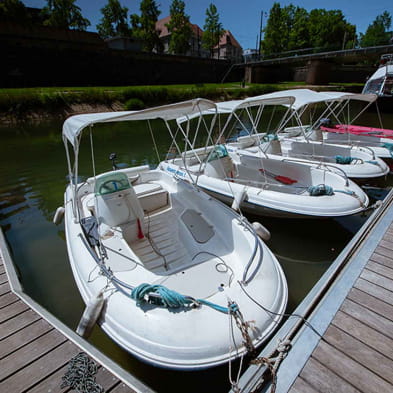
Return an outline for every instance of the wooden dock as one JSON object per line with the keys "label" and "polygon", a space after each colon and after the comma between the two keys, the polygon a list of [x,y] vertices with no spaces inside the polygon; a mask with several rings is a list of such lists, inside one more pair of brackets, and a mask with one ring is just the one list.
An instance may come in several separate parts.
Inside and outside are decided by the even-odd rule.
{"label": "wooden dock", "polygon": [[[68,362],[80,352],[87,352],[96,363],[99,369],[95,375],[96,383],[102,387],[105,392],[118,393],[153,392],[149,388],[115,364],[109,359],[44,310],[25,294],[18,292],[17,283],[10,283],[15,277],[15,271],[10,270],[8,264],[6,273],[4,262],[8,255],[8,250],[4,249],[5,242],[0,229],[0,285],[0,392],[21,393],[67,392],[72,391],[69,387],[61,388],[62,378],[67,370]],[[18,295],[12,292],[13,288]],[[7,277],[7,273],[12,277]],[[16,290],[12,287],[16,285]]]}
{"label": "wooden dock", "polygon": [[[393,193],[391,191],[380,210],[375,212],[363,229],[345,249],[298,308],[294,313],[304,315],[318,334],[307,326],[297,327],[300,319],[292,317],[282,327],[259,356],[269,356],[277,345],[277,341],[290,338],[292,347],[278,367],[276,393],[334,393],[349,393],[353,392],[376,393],[393,392]],[[270,381],[264,366],[250,366],[243,375],[239,384],[241,392],[270,392]],[[332,281],[327,289],[322,290],[323,282],[328,279]]]}
{"label": "wooden dock", "polygon": [[313,352],[289,391],[291,393],[341,392],[363,392],[372,393],[393,392],[393,224],[391,224],[348,294],[319,343]]}

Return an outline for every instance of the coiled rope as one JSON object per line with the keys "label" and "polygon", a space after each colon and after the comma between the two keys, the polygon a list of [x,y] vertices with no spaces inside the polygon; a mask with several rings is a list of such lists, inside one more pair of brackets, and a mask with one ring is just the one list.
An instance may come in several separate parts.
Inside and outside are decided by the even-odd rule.
{"label": "coiled rope", "polygon": [[334,191],[332,187],[328,185],[322,184],[317,185],[308,187],[307,191],[309,192],[310,196],[318,196],[327,195],[329,196],[334,194]]}
{"label": "coiled rope", "polygon": [[336,161],[337,164],[349,165],[350,164],[354,161],[359,160],[358,158],[349,156],[335,155],[334,157]]}
{"label": "coiled rope", "polygon": [[353,196],[356,195],[354,191],[348,190],[342,190],[334,189],[330,186],[325,184],[321,184],[317,185],[308,187],[307,191],[309,192],[310,196],[321,196],[325,195],[329,196],[334,195],[335,192],[338,192]]}
{"label": "coiled rope", "polygon": [[267,134],[263,136],[262,139],[264,142],[268,142],[276,140],[278,140],[278,136],[275,134]]}
{"label": "coiled rope", "polygon": [[[162,285],[151,285],[146,283],[142,283],[136,287],[131,291],[131,298],[137,301],[137,305],[144,303],[150,303],[160,305],[167,308],[176,308],[192,306],[192,305],[197,306],[203,304],[223,313],[232,313],[238,311],[238,308],[231,304],[228,308],[216,304],[203,299],[195,299],[189,296],[183,295]],[[153,294],[157,294],[157,297],[151,296]]]}
{"label": "coiled rope", "polygon": [[97,367],[96,363],[89,358],[86,353],[81,352],[70,360],[68,364],[68,368],[66,374],[62,378],[62,383],[60,387],[62,389],[68,386],[75,390],[79,393],[104,393],[104,388],[96,383],[95,375],[97,372]]}

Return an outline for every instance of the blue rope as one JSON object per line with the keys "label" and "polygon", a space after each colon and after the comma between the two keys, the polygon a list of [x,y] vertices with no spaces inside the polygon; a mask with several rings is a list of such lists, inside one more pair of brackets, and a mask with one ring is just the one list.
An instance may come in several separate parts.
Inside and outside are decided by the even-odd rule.
{"label": "blue rope", "polygon": [[138,305],[142,303],[146,302],[146,297],[150,294],[155,293],[159,295],[159,299],[158,300],[161,305],[167,308],[178,308],[187,306],[196,302],[202,304],[206,305],[218,311],[225,313],[237,311],[238,310],[232,310],[233,307],[228,308],[210,302],[206,300],[200,299],[195,300],[188,296],[183,295],[173,290],[169,289],[164,286],[160,285],[151,285],[146,283],[142,283],[131,291],[131,298],[137,301]]}
{"label": "blue rope", "polygon": [[345,156],[337,155],[333,157],[335,157],[337,165],[338,164],[345,164],[343,165],[351,164],[353,160],[358,160],[357,158],[349,156]]}
{"label": "blue rope", "polygon": [[308,187],[307,191],[309,192],[310,196],[316,196],[329,195],[329,196],[334,194],[333,188],[330,186],[324,184],[321,184],[317,185]]}
{"label": "blue rope", "polygon": [[265,142],[269,142],[274,140],[278,140],[278,136],[274,134],[267,134],[263,136],[262,139]]}
{"label": "blue rope", "polygon": [[318,184],[320,185],[312,186],[308,187],[307,191],[309,192],[310,196],[321,196],[325,195],[329,196],[334,195],[335,192],[343,193],[349,195],[355,195],[355,192],[351,190],[343,190],[333,189],[331,186],[323,184]]}
{"label": "blue rope", "polygon": [[383,143],[382,146],[383,147],[388,149],[391,156],[393,159],[393,143]]}

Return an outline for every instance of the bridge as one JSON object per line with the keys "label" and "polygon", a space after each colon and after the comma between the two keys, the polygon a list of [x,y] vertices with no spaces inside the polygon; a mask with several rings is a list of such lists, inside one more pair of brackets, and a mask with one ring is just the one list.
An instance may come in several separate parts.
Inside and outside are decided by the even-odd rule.
{"label": "bridge", "polygon": [[[393,53],[393,44],[389,45],[344,50],[340,50],[308,54],[303,54],[255,61],[237,65],[245,68],[245,78],[248,83],[263,83],[284,80],[296,80],[300,81],[303,77],[307,84],[322,84],[333,82],[332,77],[338,77],[337,71],[340,67],[346,65],[352,78],[357,77],[359,82],[363,82],[367,76],[376,68],[364,65],[354,66],[352,65],[366,59],[376,61],[382,55],[388,53]],[[354,67],[357,68],[356,77],[354,73]],[[348,80],[354,82],[357,80]]]}

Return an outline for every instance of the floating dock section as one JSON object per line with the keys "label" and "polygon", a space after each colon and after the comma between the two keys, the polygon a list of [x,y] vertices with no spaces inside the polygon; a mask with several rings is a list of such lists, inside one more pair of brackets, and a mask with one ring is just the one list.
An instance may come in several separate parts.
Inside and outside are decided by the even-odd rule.
{"label": "floating dock section", "polygon": [[[239,382],[239,392],[269,392],[275,389],[275,393],[359,392],[372,393],[393,392],[393,218],[393,191],[387,195],[381,206],[377,208],[303,301],[258,356],[260,363],[249,367],[242,376]],[[278,358],[280,364],[275,364]]]}
{"label": "floating dock section", "polygon": [[39,305],[24,292],[19,281],[2,232],[0,228],[0,392],[10,392],[14,393],[25,392],[33,393],[46,392],[63,392],[70,391],[69,387],[61,388],[62,378],[67,372],[69,360],[81,352],[85,352],[97,365],[98,370],[94,377],[97,384],[103,388],[105,392],[116,393],[152,393],[153,391],[136,378],[124,370]]}

